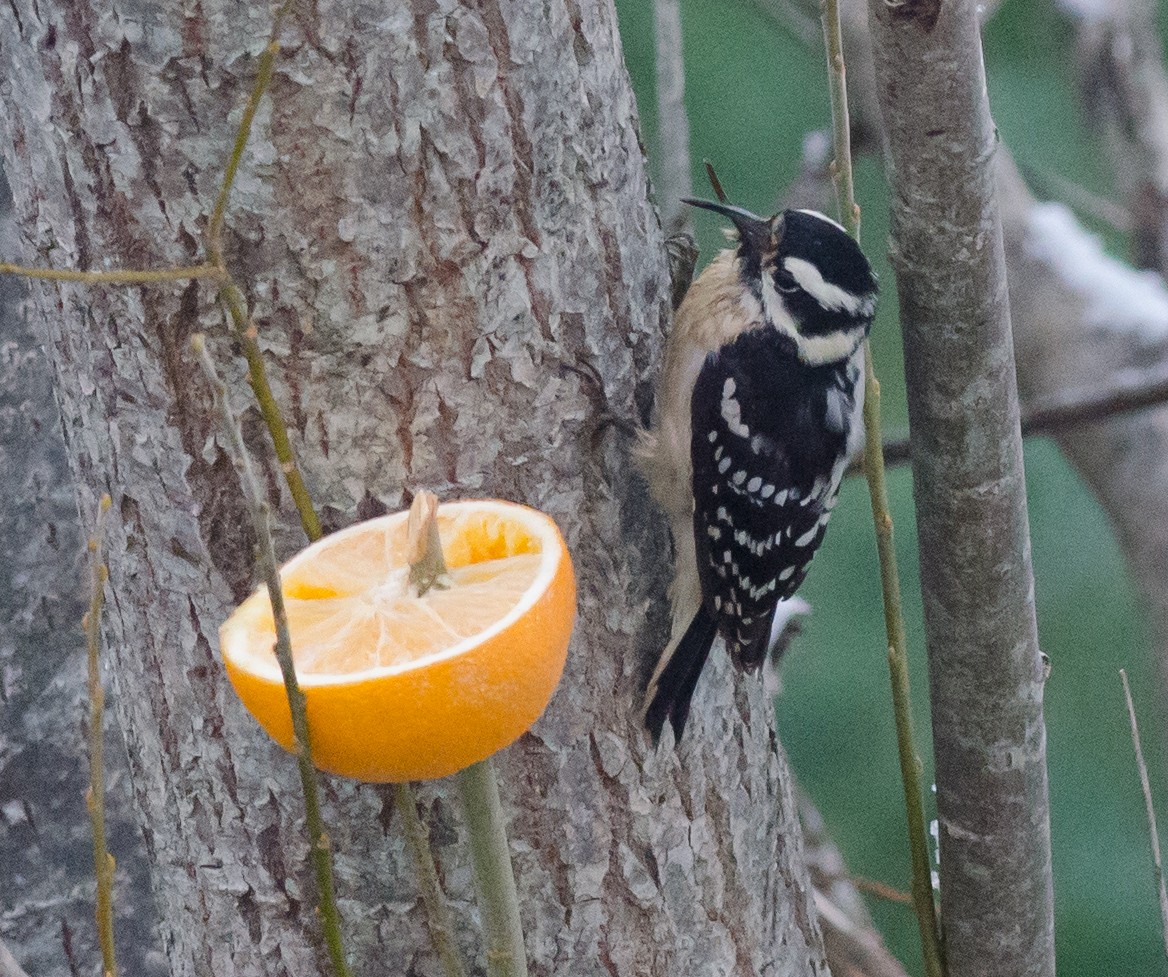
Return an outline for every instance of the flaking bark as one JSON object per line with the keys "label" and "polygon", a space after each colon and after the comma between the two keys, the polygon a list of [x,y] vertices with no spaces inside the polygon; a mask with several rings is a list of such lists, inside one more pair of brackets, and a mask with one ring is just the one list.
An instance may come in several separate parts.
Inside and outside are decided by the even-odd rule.
{"label": "flaking bark", "polygon": [[[644,415],[668,306],[668,280],[610,2],[458,4],[437,1],[413,6],[319,3],[292,25],[234,195],[225,238],[232,270],[247,287],[309,485],[331,529],[403,504],[415,489],[522,499],[557,517],[578,563],[581,617],[563,686],[544,719],[499,761],[533,973],[811,974],[825,971],[782,753],[775,740],[770,702],[755,683],[735,687],[721,658],[709,670],[682,754],[652,753],[633,716],[649,660],[664,638],[665,535],[617,439],[594,440],[597,414]],[[217,660],[215,633],[228,608],[252,587],[251,550],[237,489],[185,342],[197,328],[225,338],[220,312],[200,286],[115,291],[31,284],[33,316],[51,351],[68,453],[83,510],[108,490],[116,502],[107,532],[111,581],[108,627],[114,703],[127,738],[134,789],[153,869],[164,947],[175,975],[308,973],[320,969],[293,762],[265,739],[234,699]],[[81,267],[182,264],[194,258],[268,22],[266,7],[215,2],[144,8],[128,1],[54,8],[17,0],[0,8],[0,44],[9,68],[0,84],[0,128],[24,246],[19,261]],[[327,780],[325,791],[345,923],[357,972],[434,973],[436,969],[388,789]],[[469,863],[445,784],[421,792],[465,955],[477,947]],[[275,499],[282,493],[228,339],[212,343]],[[284,552],[303,542],[288,528]],[[282,496],[285,527],[297,524]]]}
{"label": "flaking bark", "polygon": [[996,133],[989,113],[975,2],[920,0],[896,4],[872,0],[869,6],[889,182],[893,192],[891,253],[901,305],[932,709],[942,872],[942,918],[949,977],[994,974],[1035,977],[1054,974],[1053,915],[1042,669],[1038,645],[1016,382],[1001,225],[995,190]]}

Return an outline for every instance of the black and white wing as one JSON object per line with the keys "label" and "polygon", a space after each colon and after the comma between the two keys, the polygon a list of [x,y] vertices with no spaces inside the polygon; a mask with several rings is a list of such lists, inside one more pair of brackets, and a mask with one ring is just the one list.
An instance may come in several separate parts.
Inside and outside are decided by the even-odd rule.
{"label": "black and white wing", "polygon": [[709,355],[699,374],[691,403],[695,546],[704,608],[712,615],[736,662],[751,669],[761,665],[768,647],[775,606],[798,589],[825,532],[851,441],[849,434],[857,419],[854,367],[846,361],[812,368],[774,347],[787,341],[770,328],[743,333],[736,341]]}

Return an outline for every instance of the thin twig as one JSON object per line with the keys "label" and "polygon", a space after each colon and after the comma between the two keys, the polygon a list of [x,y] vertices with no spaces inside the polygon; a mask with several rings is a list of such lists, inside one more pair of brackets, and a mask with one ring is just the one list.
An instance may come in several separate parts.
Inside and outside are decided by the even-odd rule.
{"label": "thin twig", "polygon": [[1165,885],[1157,823],[1146,762],[1144,758],[1139,730],[1128,678],[1125,669],[1120,669],[1119,673],[1121,678],[1130,724],[1135,757],[1147,814],[1153,859],[1153,872],[1159,898],[1166,955],[1168,955],[1168,892]]}
{"label": "thin twig", "polygon": [[90,703],[89,753],[90,783],[86,796],[87,805],[91,821],[96,882],[96,923],[102,958],[102,977],[117,977],[113,924],[113,884],[116,862],[107,845],[105,822],[103,754],[104,694],[100,672],[101,618],[108,572],[102,550],[105,520],[112,503],[109,494],[101,497],[94,531],[88,542],[90,558],[91,593],[90,606],[82,621],[87,641],[88,675],[88,691]]}
{"label": "thin twig", "polygon": [[[1112,376],[1106,383],[1088,388],[1080,388],[1054,393],[1035,402],[1022,413],[1021,428],[1024,436],[1051,434],[1082,423],[1106,420],[1111,417],[1168,404],[1168,362],[1146,370],[1125,370]],[[904,464],[911,460],[911,451],[908,437],[898,437],[884,442],[885,462],[890,465]]]}
{"label": "thin twig", "polygon": [[[915,753],[906,640],[898,570],[893,537],[893,524],[888,503],[880,417],[880,386],[873,368],[870,345],[865,341],[865,399],[863,412],[866,438],[864,458],[878,549],[888,646],[888,658],[912,867],[912,891],[926,973],[931,977],[941,977],[944,969],[937,915],[932,893],[928,844],[920,781],[920,762]],[[860,234],[860,211],[854,199],[843,43],[838,0],[822,0],[822,21],[829,73],[835,157],[831,169],[841,221],[858,242]]]}
{"label": "thin twig", "polygon": [[1130,208],[1094,192],[1055,171],[1033,167],[1018,160],[1018,165],[1027,181],[1039,195],[1060,201],[1081,215],[1092,219],[1119,233],[1127,234],[1133,231],[1135,224]]}
{"label": "thin twig", "polygon": [[285,0],[276,11],[267,46],[259,57],[257,68],[257,78],[245,108],[206,231],[206,244],[209,260],[221,268],[224,264],[221,243],[221,233],[230,194],[250,136],[253,122],[259,106],[269,86],[276,58],[280,49],[279,36],[283,20],[293,1]]}
{"label": "thin twig", "polygon": [[846,85],[846,68],[844,58],[839,5],[839,0],[821,0],[821,17],[829,74],[829,87],[833,129],[834,159],[829,167],[841,221],[855,240],[860,241],[861,216],[860,209],[855,201],[852,171],[850,124]]}
{"label": "thin twig", "polygon": [[813,887],[813,893],[819,924],[823,934],[825,949],[833,973],[850,977],[907,977],[904,967],[886,948],[878,932],[870,926],[857,925],[821,888]]}
{"label": "thin twig", "polygon": [[212,264],[203,264],[155,270],[131,270],[83,271],[29,267],[8,263],[0,263],[0,273],[32,279],[100,284],[147,284],[220,277],[222,273],[220,268]]}
{"label": "thin twig", "polygon": [[407,842],[410,849],[418,879],[420,893],[426,912],[432,942],[447,977],[465,977],[465,970],[454,939],[453,921],[442,891],[429,844],[429,834],[418,813],[414,795],[408,784],[394,784],[393,789],[394,807],[402,821]]}
{"label": "thin twig", "polygon": [[[467,824],[485,941],[488,977],[527,977],[527,965],[517,894],[509,848],[492,761],[489,757],[455,774]],[[415,575],[415,567],[425,574],[425,569],[445,565],[436,523],[438,505],[436,495],[422,490],[414,498],[409,515],[411,580]]]}
{"label": "thin twig", "polygon": [[258,542],[259,562],[272,606],[276,632],[276,652],[291,713],[296,757],[304,794],[311,855],[315,869],[322,928],[336,977],[350,977],[342,941],[340,916],[335,897],[330,841],[321,816],[318,783],[311,757],[311,743],[304,695],[296,677],[284,600],[270,527],[270,506],[251,464],[238,423],[228,404],[226,386],[220,378],[206,348],[204,335],[197,334],[191,338],[191,346],[212,389],[228,445],[251,515]]}
{"label": "thin twig", "polygon": [[854,875],[850,880],[857,889],[886,901],[909,906],[913,906],[913,899],[912,895],[885,883],[880,881]]}
{"label": "thin twig", "polygon": [[274,450],[300,518],[303,530],[311,543],[323,537],[323,530],[296,460],[278,402],[273,394],[257,337],[258,331],[247,310],[243,294],[232,280],[219,292],[235,334],[239,341],[248,365],[250,384],[271,439]]}
{"label": "thin twig", "polygon": [[226,268],[221,238],[229,197],[250,136],[255,116],[271,82],[276,58],[280,49],[279,36],[283,20],[294,0],[285,0],[275,13],[268,43],[259,58],[256,78],[237,131],[233,147],[209,221],[205,237],[208,259],[223,271],[224,282],[219,295],[248,364],[251,385],[270,435],[275,452],[307,537],[312,543],[322,537],[322,528],[293,453],[281,411],[272,391],[257,338],[258,331],[249,313],[244,295]]}

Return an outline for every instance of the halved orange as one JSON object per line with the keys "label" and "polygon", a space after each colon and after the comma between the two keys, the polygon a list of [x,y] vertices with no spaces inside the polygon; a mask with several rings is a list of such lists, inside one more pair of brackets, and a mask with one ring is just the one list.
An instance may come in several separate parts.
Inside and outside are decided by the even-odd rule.
{"label": "halved orange", "polygon": [[[311,545],[281,568],[296,674],[306,697],[313,761],[322,770],[367,781],[390,782],[436,778],[456,772],[512,743],[541,715],[560,679],[575,615],[575,582],[569,554],[554,521],[533,509],[497,500],[446,503],[438,508],[437,523],[451,586],[417,595],[408,580],[406,511],[360,523]],[[261,588],[233,612],[219,633],[227,673],[244,705],[276,741],[289,750],[293,743],[291,718],[276,656],[274,620],[266,588]]]}

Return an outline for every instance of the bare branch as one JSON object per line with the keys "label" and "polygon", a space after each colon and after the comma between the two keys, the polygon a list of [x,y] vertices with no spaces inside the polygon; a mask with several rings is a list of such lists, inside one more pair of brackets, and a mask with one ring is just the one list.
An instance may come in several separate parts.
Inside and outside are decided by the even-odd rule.
{"label": "bare branch", "polygon": [[209,264],[150,270],[119,269],[103,271],[84,271],[30,267],[7,263],[0,263],[0,275],[9,275],[31,279],[96,284],[127,285],[155,284],[203,278],[217,278],[222,276],[222,268]]}
{"label": "bare branch", "polygon": [[878,931],[874,928],[863,899],[826,827],[820,814],[805,792],[797,790],[797,799],[804,838],[805,854],[814,890],[817,910],[831,973],[837,977],[906,977],[906,972],[900,962],[887,950]]}
{"label": "bare branch", "polygon": [[232,461],[237,471],[259,544],[258,559],[271,602],[276,634],[276,655],[283,678],[294,729],[295,755],[303,788],[311,855],[316,875],[319,916],[335,977],[351,977],[344,948],[335,890],[330,841],[321,815],[319,786],[311,755],[311,740],[305,698],[296,676],[283,593],[270,525],[270,507],[250,460],[239,425],[228,403],[226,385],[219,377],[201,333],[191,338],[191,347],[212,390]]}
{"label": "bare branch", "polygon": [[[944,970],[939,926],[933,895],[921,787],[921,763],[916,753],[911,704],[906,631],[902,607],[900,580],[886,482],[881,429],[881,390],[874,369],[869,342],[864,341],[864,469],[869,491],[879,562],[886,629],[888,662],[912,868],[913,907],[917,918],[925,969],[929,977],[942,977]],[[861,212],[854,198],[849,117],[841,19],[840,0],[822,0],[822,23],[827,57],[832,114],[834,158],[829,167],[841,222],[858,243],[860,236]]]}
{"label": "bare branch", "polygon": [[[1147,369],[1131,369],[1117,372],[1103,385],[1086,389],[1058,390],[1042,397],[1024,409],[1021,420],[1021,429],[1024,436],[1056,434],[1085,423],[1102,421],[1116,416],[1163,405],[1168,401],[1168,360]],[[910,442],[906,436],[885,441],[885,459],[888,464],[903,464],[910,460]]]}
{"label": "bare branch", "polygon": [[975,0],[892,4],[870,0],[869,16],[893,197],[891,254],[900,298],[913,452],[913,473],[930,678],[941,849],[944,853],[941,910],[949,977],[996,973],[1049,977],[1054,975],[1053,903],[1041,659],[1038,644],[1018,405],[1001,224],[995,190],[996,131],[989,113]]}
{"label": "bare branch", "polygon": [[689,209],[680,201],[692,195],[688,118],[684,102],[685,84],[680,0],[653,0],[656,41],[656,85],[660,158],[658,193],[658,202],[667,236],[690,229]]}
{"label": "bare branch", "polygon": [[1064,9],[1077,16],[1080,83],[1086,110],[1102,134],[1120,187],[1128,203],[1133,222],[1133,259],[1138,266],[1168,272],[1168,75],[1164,67],[1164,51],[1157,27],[1155,5],[1147,0],[1099,0],[1094,3],[1065,1]]}
{"label": "bare branch", "polygon": [[1138,725],[1128,679],[1125,669],[1119,669],[1130,726],[1137,767],[1146,808],[1153,859],[1153,873],[1158,892],[1161,913],[1166,955],[1168,955],[1168,891],[1165,886],[1156,815],[1151,790],[1147,766],[1144,758]]}
{"label": "bare branch", "polygon": [[1127,234],[1134,230],[1133,215],[1128,207],[1095,193],[1052,170],[1040,169],[1019,163],[1020,167],[1030,185],[1034,187],[1041,196],[1065,203],[1081,215],[1104,224],[1117,232]]}

